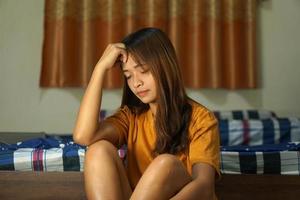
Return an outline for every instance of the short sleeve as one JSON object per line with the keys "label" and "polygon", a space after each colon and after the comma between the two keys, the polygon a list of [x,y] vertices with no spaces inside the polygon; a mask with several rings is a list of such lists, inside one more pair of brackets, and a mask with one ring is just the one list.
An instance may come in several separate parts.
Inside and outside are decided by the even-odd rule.
{"label": "short sleeve", "polygon": [[195,112],[192,116],[193,117],[190,126],[190,144],[189,153],[190,167],[192,168],[193,164],[198,162],[202,162],[211,165],[216,171],[219,176],[220,174],[220,142],[218,126],[218,121],[212,113],[207,110],[203,111],[202,109]]}
{"label": "short sleeve", "polygon": [[106,123],[110,123],[114,125],[113,126],[117,128],[119,137],[119,146],[121,146],[126,143],[127,143],[127,139],[129,130],[130,120],[132,116],[130,109],[126,106],[124,107],[119,109],[112,115],[106,118],[105,121]]}

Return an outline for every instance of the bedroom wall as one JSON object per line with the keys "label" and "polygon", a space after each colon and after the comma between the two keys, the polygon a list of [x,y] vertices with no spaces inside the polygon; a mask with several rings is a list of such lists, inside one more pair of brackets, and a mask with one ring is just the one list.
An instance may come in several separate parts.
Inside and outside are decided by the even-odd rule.
{"label": "bedroom wall", "polygon": [[[40,0],[0,0],[0,131],[11,131],[34,132],[44,131],[50,133],[68,133],[72,131],[76,115],[84,90],[72,88],[64,89],[40,89],[38,85],[41,61],[41,53],[43,37],[43,17],[44,1]],[[247,109],[262,109],[273,110],[281,116],[300,116],[300,81],[299,77],[300,73],[300,11],[300,0],[267,0],[260,2],[258,13],[258,38],[259,44],[258,48],[260,80],[260,88],[253,90],[240,90],[236,91],[220,90],[188,90],[189,95],[210,108],[216,110]],[[102,108],[109,109],[114,109],[120,104],[121,90],[104,91]]]}

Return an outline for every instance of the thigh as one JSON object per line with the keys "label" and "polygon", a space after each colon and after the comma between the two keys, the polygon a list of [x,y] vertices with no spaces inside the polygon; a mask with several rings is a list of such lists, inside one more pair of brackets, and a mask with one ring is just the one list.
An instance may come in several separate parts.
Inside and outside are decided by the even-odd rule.
{"label": "thigh", "polygon": [[148,167],[141,178],[134,191],[133,192],[131,199],[158,199],[156,200],[163,199],[169,199],[177,193],[187,184],[192,181],[192,178],[180,160],[176,157],[172,155],[168,154],[163,154],[156,157]]}

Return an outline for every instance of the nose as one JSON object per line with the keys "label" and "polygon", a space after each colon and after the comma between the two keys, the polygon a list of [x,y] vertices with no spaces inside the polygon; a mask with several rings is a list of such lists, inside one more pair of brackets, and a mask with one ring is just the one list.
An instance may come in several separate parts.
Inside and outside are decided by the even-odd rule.
{"label": "nose", "polygon": [[143,82],[141,78],[136,74],[133,76],[133,85],[136,89],[137,88],[143,85]]}

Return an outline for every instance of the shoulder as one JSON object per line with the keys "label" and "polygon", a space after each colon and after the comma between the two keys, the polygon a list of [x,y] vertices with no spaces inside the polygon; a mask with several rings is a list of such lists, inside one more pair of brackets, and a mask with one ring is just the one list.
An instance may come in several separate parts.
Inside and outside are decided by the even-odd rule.
{"label": "shoulder", "polygon": [[117,113],[122,113],[128,115],[132,115],[135,113],[126,105],[121,107],[117,110],[116,114]]}
{"label": "shoulder", "polygon": [[190,134],[192,134],[200,130],[201,129],[206,129],[210,127],[215,126],[219,123],[218,122],[212,111],[207,108],[199,103],[194,101],[193,101],[190,103],[192,107],[192,112],[189,126]]}
{"label": "shoulder", "polygon": [[195,122],[199,123],[206,121],[206,120],[211,121],[217,121],[217,120],[212,111],[207,108],[199,103],[194,101],[193,101],[190,103],[192,107],[191,123]]}
{"label": "shoulder", "polygon": [[121,107],[120,107],[112,114],[106,117],[105,121],[109,121],[124,120],[132,118],[134,114],[130,109],[128,106],[123,106]]}

